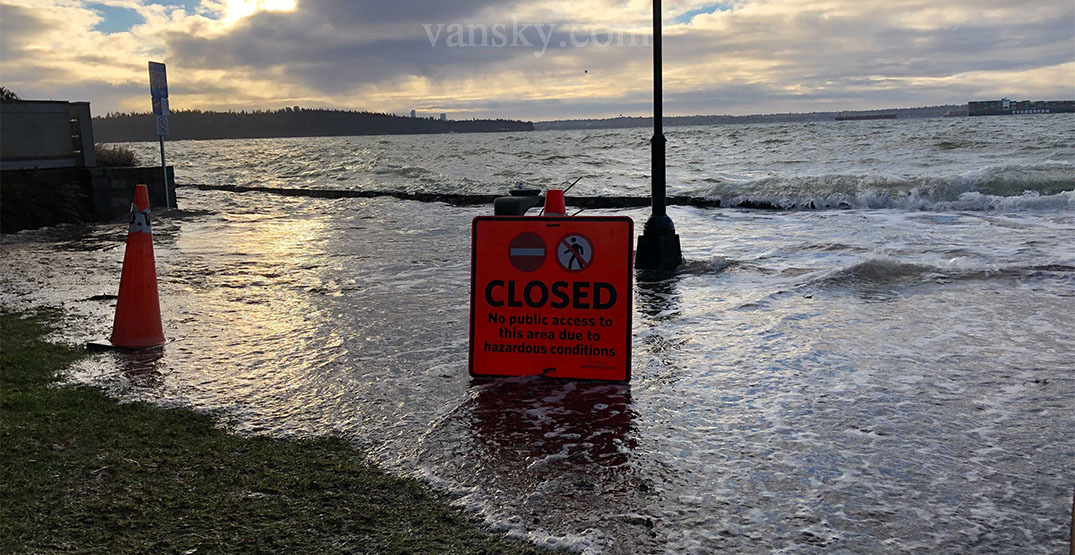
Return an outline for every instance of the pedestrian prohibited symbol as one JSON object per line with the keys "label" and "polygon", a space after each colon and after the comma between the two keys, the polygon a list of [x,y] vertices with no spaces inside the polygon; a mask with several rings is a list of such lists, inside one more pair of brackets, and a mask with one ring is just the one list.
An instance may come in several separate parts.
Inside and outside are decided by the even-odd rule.
{"label": "pedestrian prohibited symbol", "polygon": [[517,269],[524,272],[531,272],[541,267],[546,259],[546,247],[545,242],[538,234],[531,232],[524,232],[517,235],[509,244],[508,254],[511,264]]}
{"label": "pedestrian prohibited symbol", "polygon": [[580,234],[572,234],[564,237],[559,241],[556,252],[558,261],[561,267],[566,270],[572,272],[579,272],[589,267],[593,259],[594,254],[592,244],[589,239]]}

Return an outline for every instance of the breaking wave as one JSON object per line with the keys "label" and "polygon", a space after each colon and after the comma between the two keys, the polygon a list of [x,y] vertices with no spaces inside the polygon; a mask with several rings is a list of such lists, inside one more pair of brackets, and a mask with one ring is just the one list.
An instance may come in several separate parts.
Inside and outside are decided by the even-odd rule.
{"label": "breaking wave", "polygon": [[864,290],[883,288],[895,288],[926,283],[948,283],[956,281],[999,279],[1020,280],[1051,277],[1069,280],[1075,277],[1075,266],[1056,264],[1029,266],[974,267],[955,264],[940,266],[907,262],[887,257],[873,257],[815,278],[805,283],[803,287],[844,288]]}
{"label": "breaking wave", "polygon": [[902,178],[871,175],[835,175],[772,177],[743,182],[723,182],[698,190],[696,196],[718,200],[725,207],[792,209],[888,208],[914,210],[1049,211],[1075,210],[1075,168],[1069,163],[1056,162],[1038,166],[1007,165],[989,168],[951,178],[907,177]]}

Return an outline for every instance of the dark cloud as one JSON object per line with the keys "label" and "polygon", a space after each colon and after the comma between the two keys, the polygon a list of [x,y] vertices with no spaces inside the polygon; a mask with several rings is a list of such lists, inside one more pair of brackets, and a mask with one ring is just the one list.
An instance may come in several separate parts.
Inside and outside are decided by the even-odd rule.
{"label": "dark cloud", "polygon": [[221,69],[236,68],[253,72],[273,70],[282,72],[293,81],[325,93],[339,93],[403,76],[454,77],[488,71],[489,67],[532,52],[521,48],[446,48],[444,42],[449,33],[442,29],[435,48],[431,43],[424,23],[436,34],[437,25],[484,23],[477,17],[486,9],[499,3],[488,0],[470,0],[455,2],[424,0],[405,2],[313,0],[300,2],[295,12],[262,12],[246,19],[225,35],[211,38],[173,32],[165,36],[170,62],[180,66]]}
{"label": "dark cloud", "polygon": [[[862,108],[962,102],[978,96],[1020,96],[1017,82],[1011,90],[981,91],[977,72],[1026,72],[1075,62],[1075,3],[1046,0],[1022,0],[1017,11],[1005,0],[953,0],[942,6],[923,2],[889,3],[862,0],[861,4],[794,5],[786,11],[737,9],[694,18],[694,25],[671,27],[665,37],[666,112],[684,114]],[[513,12],[534,13],[532,4],[486,0],[356,0],[300,0],[293,12],[262,11],[240,20],[224,34],[210,34],[204,26],[162,33],[175,95],[219,99],[221,104],[194,108],[249,106],[258,98],[273,97],[270,90],[249,94],[248,76],[308,90],[313,105],[334,106],[333,98],[353,96],[374,85],[384,97],[413,77],[430,79],[437,99],[452,94],[446,87],[460,79],[489,83],[491,92],[500,89],[509,75],[532,86],[536,95],[563,84],[575,94],[587,87],[586,79],[607,83],[607,76],[618,76],[622,85],[593,90],[593,98],[554,100],[497,99],[427,102],[426,111],[460,111],[468,115],[542,118],[649,113],[649,47],[572,47],[574,39],[608,36],[601,28],[579,24],[563,13],[545,12],[541,25],[557,27],[541,57],[541,39],[532,27],[524,34],[532,47],[447,47],[452,25],[506,25],[510,37]],[[52,57],[24,46],[63,22],[46,20],[51,12],[6,5],[0,8],[0,45],[5,81],[30,84],[32,90],[49,95],[99,94],[111,100],[128,91],[93,81],[54,92],[48,88],[66,82],[57,60],[114,68],[107,53],[91,49]],[[623,14],[623,0],[594,0],[586,10]],[[397,106],[341,106],[377,110],[408,110],[422,101],[400,98]],[[931,9],[954,23],[934,25],[915,10]],[[221,81],[193,70],[225,70],[236,77]],[[1065,96],[1075,94],[1074,77],[1054,87]],[[721,32],[703,27],[710,16],[728,22]],[[424,24],[440,34],[432,46]],[[995,12],[1019,14],[1010,20],[991,16]],[[144,75],[144,60],[139,59],[137,75]],[[145,95],[140,84],[132,94]],[[979,11],[983,17],[961,17]],[[727,70],[727,75],[703,73]]]}
{"label": "dark cloud", "polygon": [[[937,87],[921,84],[932,79],[953,78],[975,72],[1016,72],[1056,66],[1073,61],[1075,5],[1071,5],[1038,22],[979,22],[927,30],[895,25],[883,13],[874,18],[842,18],[805,10],[792,17],[777,15],[734,20],[734,32],[722,33],[697,29],[666,38],[666,68],[682,68],[716,57],[766,65],[763,78],[775,86],[762,92],[769,101],[802,109],[806,100],[817,103],[854,101],[861,106],[907,105],[966,101],[969,95],[981,93],[958,78]],[[712,93],[735,91],[743,83],[733,82]],[[808,92],[791,95],[783,94],[782,87],[794,87]],[[1075,92],[1075,79],[1064,85],[1070,93]],[[1014,91],[994,91],[996,96]]]}
{"label": "dark cloud", "polygon": [[826,75],[870,75],[882,70],[897,76],[915,75],[933,76],[981,70],[1008,70],[1047,66],[1072,60],[1073,20],[1072,11],[1044,23],[1018,23],[988,26],[979,24],[932,30],[920,30],[889,26],[883,21],[864,21],[860,19],[829,19],[801,14],[792,21],[755,19],[729,33],[720,34],[710,31],[696,30],[666,39],[669,55],[681,59],[717,55],[750,60],[793,62],[803,68],[823,68]]}
{"label": "dark cloud", "polygon": [[37,16],[34,10],[22,6],[0,5],[0,54],[7,60],[19,59],[28,53],[25,47],[28,42],[28,39],[50,30],[51,26],[50,22]]}
{"label": "dark cloud", "polygon": [[330,21],[341,26],[380,24],[416,23],[448,20],[474,16],[486,8],[510,6],[511,3],[495,0],[404,0],[396,1],[374,0],[302,0],[298,5],[299,15],[310,14],[321,21]]}
{"label": "dark cloud", "polygon": [[[182,66],[283,74],[287,80],[326,94],[342,94],[370,84],[391,84],[410,75],[438,80],[466,77],[492,77],[506,69],[524,70],[538,80],[574,67],[609,73],[621,72],[630,63],[649,58],[649,48],[573,48],[566,21],[547,21],[558,26],[543,57],[534,58],[536,48],[445,47],[450,28],[443,28],[434,48],[423,24],[437,25],[509,23],[513,5],[488,0],[385,2],[381,1],[303,0],[294,13],[264,12],[248,18],[227,34],[213,39],[175,32],[166,36],[171,63]],[[907,78],[939,78],[979,71],[1021,71],[1071,62],[1073,6],[1054,6],[1054,14],[1036,23],[983,22],[927,30],[892,24],[894,7],[876,17],[842,17],[806,6],[796,13],[733,17],[734,32],[717,33],[692,27],[666,37],[666,66],[672,69],[720,58],[766,64],[765,81],[819,91],[817,98],[845,99],[849,90],[861,96],[864,90],[875,90],[876,99],[889,97],[888,88],[907,88]],[[750,84],[749,94],[766,94],[776,101],[801,100],[811,95],[786,96],[780,87],[734,82],[708,94],[727,100],[730,93]],[[611,90],[603,102],[621,102],[622,93]],[[590,37],[590,29],[580,28],[575,36]],[[531,42],[540,43],[532,28],[528,36]],[[624,101],[621,108],[629,111],[633,105]],[[1005,4],[989,0],[983,6]],[[684,109],[698,105],[692,100]]]}

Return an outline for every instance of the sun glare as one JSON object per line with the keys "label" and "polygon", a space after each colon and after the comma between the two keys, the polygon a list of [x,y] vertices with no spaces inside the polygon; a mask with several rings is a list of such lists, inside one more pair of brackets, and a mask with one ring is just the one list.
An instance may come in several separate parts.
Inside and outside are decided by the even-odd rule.
{"label": "sun glare", "polygon": [[259,11],[289,11],[294,10],[297,4],[297,0],[226,0],[223,11],[224,13],[223,21],[227,23],[233,23],[241,19],[249,16]]}

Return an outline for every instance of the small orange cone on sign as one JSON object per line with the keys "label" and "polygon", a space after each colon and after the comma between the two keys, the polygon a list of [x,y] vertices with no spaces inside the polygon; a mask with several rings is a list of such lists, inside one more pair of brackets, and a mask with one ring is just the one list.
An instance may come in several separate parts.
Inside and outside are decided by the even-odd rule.
{"label": "small orange cone on sign", "polygon": [[550,189],[546,191],[546,198],[543,215],[548,216],[566,216],[566,207],[564,194],[564,190],[558,189]]}
{"label": "small orange cone on sign", "polygon": [[132,348],[147,348],[165,344],[158,294],[150,219],[148,190],[146,185],[139,183],[136,187],[132,208],[113,329],[109,342],[115,347]]}

